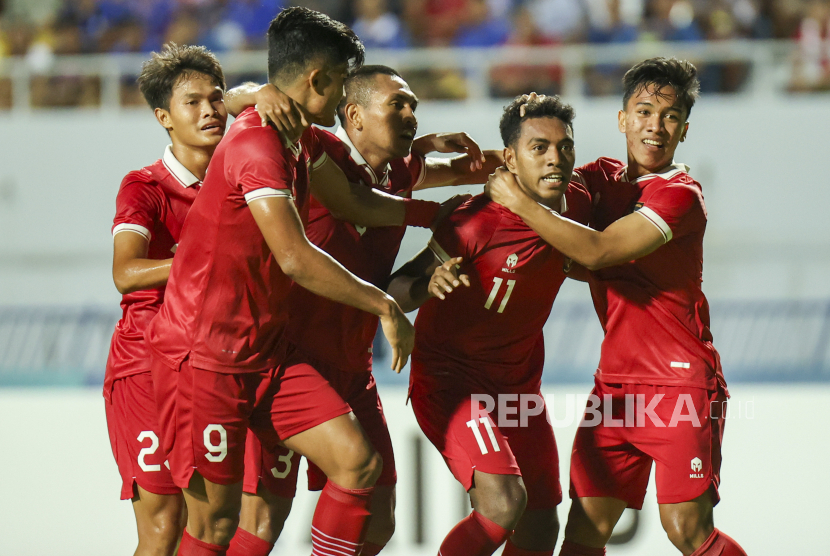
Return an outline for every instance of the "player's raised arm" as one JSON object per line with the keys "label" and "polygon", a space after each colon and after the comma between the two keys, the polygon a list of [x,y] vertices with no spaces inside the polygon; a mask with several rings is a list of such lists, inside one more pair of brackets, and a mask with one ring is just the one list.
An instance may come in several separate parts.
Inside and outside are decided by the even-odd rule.
{"label": "player's raised arm", "polygon": [[503,164],[503,155],[501,150],[488,150],[482,151],[476,142],[466,133],[440,133],[424,135],[413,140],[412,153],[424,156],[430,152],[452,153],[465,153],[460,156],[451,158],[427,157],[425,175],[423,180],[412,189],[417,190],[443,186],[485,183],[488,177],[495,169]]}
{"label": "player's raised arm", "polygon": [[300,217],[290,197],[263,197],[250,202],[249,207],[254,218],[277,262],[284,273],[300,285],[314,293],[377,315],[380,319],[385,334],[393,349],[393,367],[398,373],[405,365],[414,343],[414,329],[393,298],[374,286],[356,277],[331,257],[309,242],[305,235]]}
{"label": "player's raised arm", "polygon": [[113,239],[114,245],[112,274],[117,289],[122,295],[145,289],[153,288],[165,285],[168,279],[173,258],[161,259],[148,259],[149,240],[141,234],[125,231],[115,235]]}
{"label": "player's raised arm", "polygon": [[547,242],[566,256],[590,270],[594,270],[635,260],[652,252],[668,241],[664,233],[647,218],[637,213],[630,214],[618,220],[600,232],[553,213],[535,202],[521,190],[513,174],[503,169],[498,169],[491,177],[487,184],[487,190],[492,199],[518,215]]}
{"label": "player's raised arm", "polygon": [[292,99],[273,84],[260,85],[252,82],[247,82],[230,90],[225,93],[225,105],[229,114],[235,117],[247,108],[254,106],[261,119],[262,126],[271,125],[283,134],[292,143],[298,140],[309,124],[301,107]]}

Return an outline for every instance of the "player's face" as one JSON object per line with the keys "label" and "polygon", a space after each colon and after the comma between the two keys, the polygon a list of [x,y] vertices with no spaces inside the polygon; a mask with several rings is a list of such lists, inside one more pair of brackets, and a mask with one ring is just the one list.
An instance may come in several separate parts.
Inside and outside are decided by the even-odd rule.
{"label": "player's face", "polygon": [[182,76],[173,88],[170,101],[169,110],[156,109],[157,119],[169,130],[172,141],[195,148],[209,148],[217,146],[226,130],[227,114],[223,99],[223,90],[208,76],[200,72]]}
{"label": "player's face", "polygon": [[348,65],[344,63],[334,66],[324,66],[320,72],[314,78],[314,89],[317,94],[307,107],[314,123],[327,127],[335,125],[336,109],[344,95],[344,82],[348,73]]}
{"label": "player's face", "polygon": [[619,128],[626,136],[629,166],[629,177],[633,178],[661,170],[673,162],[675,151],[679,143],[684,140],[688,127],[686,120],[686,110],[678,102],[676,93],[673,87],[667,86],[657,90],[652,87],[644,87],[629,99],[626,108],[619,112]]}
{"label": "player's face", "polygon": [[540,203],[550,207],[557,207],[570,181],[575,163],[575,149],[572,129],[558,118],[552,117],[531,118],[522,123],[521,134],[515,146],[505,149],[505,163],[508,169],[517,176],[520,185],[530,197]]}
{"label": "player's face", "polygon": [[362,125],[362,130],[371,147],[386,158],[393,159],[404,157],[409,154],[418,125],[415,113],[418,100],[404,80],[396,76],[378,75],[367,107],[357,106],[358,116]]}

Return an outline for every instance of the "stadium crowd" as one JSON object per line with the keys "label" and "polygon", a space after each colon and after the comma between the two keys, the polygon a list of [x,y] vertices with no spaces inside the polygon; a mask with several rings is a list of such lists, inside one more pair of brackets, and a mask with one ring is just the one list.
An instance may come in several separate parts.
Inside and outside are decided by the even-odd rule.
{"label": "stadium crowd", "polygon": [[[830,90],[830,0],[302,0],[294,3],[281,0],[0,0],[0,59],[7,56],[27,56],[33,67],[44,66],[53,55],[91,53],[147,52],[160,49],[165,42],[204,45],[216,52],[262,49],[265,45],[265,31],[272,16],[288,4],[308,6],[350,24],[369,48],[446,47],[489,47],[501,45],[622,44],[661,40],[695,42],[734,39],[793,39],[799,41],[799,54],[794,61],[792,90]],[[510,97],[530,87],[548,93],[561,93],[561,68],[551,67],[540,72],[538,68],[497,68],[501,78],[491,78],[491,96]],[[101,86],[96,79],[63,79],[59,88],[72,90],[64,93],[42,90],[33,82],[32,101],[35,106],[98,104]],[[466,94],[463,77],[455,72],[431,72],[407,77],[423,84],[423,98],[463,98]],[[740,90],[749,72],[747,64],[732,64],[701,70],[703,92],[732,92]],[[619,72],[599,66],[585,75],[588,95],[618,94]],[[142,103],[134,87],[125,84],[124,104]],[[0,83],[0,108],[9,105],[10,85]]]}

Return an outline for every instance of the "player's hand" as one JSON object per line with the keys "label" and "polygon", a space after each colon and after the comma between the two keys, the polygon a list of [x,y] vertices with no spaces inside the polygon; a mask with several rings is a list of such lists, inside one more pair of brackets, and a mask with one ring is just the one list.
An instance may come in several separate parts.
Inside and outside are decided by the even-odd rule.
{"label": "player's hand", "polygon": [[254,93],[256,103],[255,108],[261,119],[261,125],[265,127],[271,124],[292,142],[296,142],[309,125],[302,110],[292,99],[272,84],[266,84]]}
{"label": "player's hand", "polygon": [[469,277],[465,274],[458,274],[457,266],[464,260],[460,257],[454,257],[435,269],[428,285],[428,291],[431,296],[444,300],[447,293],[451,293],[454,289],[463,285],[470,287],[470,282]]}
{"label": "player's hand", "polygon": [[546,95],[540,95],[534,92],[529,93],[521,96],[522,105],[520,107],[520,117],[524,117],[526,112],[526,105],[532,102],[543,101],[546,97]]}
{"label": "player's hand", "polygon": [[475,171],[481,169],[486,159],[479,145],[466,133],[461,132],[459,133],[440,133],[434,134],[432,141],[432,147],[434,152],[449,153],[460,153],[467,154],[470,158],[470,170]]}
{"label": "player's hand", "polygon": [[442,203],[430,227],[433,233],[442,220],[448,216],[459,206],[472,197],[468,194],[462,194],[451,197]]}
{"label": "player's hand", "polygon": [[384,334],[389,342],[392,349],[392,361],[391,368],[398,374],[406,364],[409,356],[414,348],[414,337],[415,329],[395,301],[390,297],[390,311],[386,314],[380,316],[380,321]]}
{"label": "player's hand", "polygon": [[494,173],[490,175],[485,187],[484,193],[496,202],[516,213],[521,205],[529,200],[529,197],[522,191],[514,174],[503,167],[496,169]]}

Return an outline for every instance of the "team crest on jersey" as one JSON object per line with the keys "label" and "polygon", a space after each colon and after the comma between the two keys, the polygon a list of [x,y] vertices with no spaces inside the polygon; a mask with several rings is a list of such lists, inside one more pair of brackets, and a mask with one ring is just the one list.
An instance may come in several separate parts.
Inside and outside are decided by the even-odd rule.
{"label": "team crest on jersey", "polygon": [[502,269],[502,272],[515,273],[515,270],[510,270],[518,264],[518,255],[514,253],[507,257],[506,262],[506,267]]}
{"label": "team crest on jersey", "polygon": [[643,202],[636,202],[632,210],[632,212],[634,212],[639,211],[642,207],[643,209],[644,204]]}
{"label": "team crest on jersey", "polygon": [[691,460],[691,470],[694,472],[690,474],[690,478],[695,479],[699,479],[704,478],[704,474],[701,473],[702,469],[702,462],[700,458],[696,457]]}

